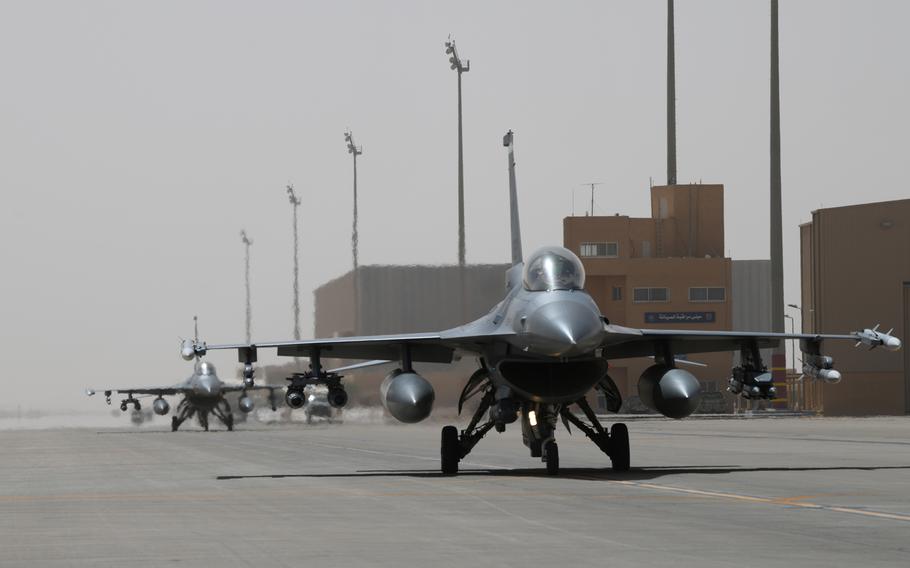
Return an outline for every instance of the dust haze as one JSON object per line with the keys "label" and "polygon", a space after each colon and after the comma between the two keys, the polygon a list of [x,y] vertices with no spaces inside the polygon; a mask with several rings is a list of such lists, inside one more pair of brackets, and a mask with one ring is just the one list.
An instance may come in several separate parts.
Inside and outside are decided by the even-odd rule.
{"label": "dust haze", "polygon": [[[6,375],[2,409],[90,409],[99,403],[82,395],[83,387],[171,384],[189,376],[192,367],[179,359],[177,337],[192,335],[192,315],[199,314],[200,336],[212,343],[243,339],[245,318],[244,251],[239,229],[250,233],[253,338],[263,341],[292,338],[292,213],[285,187],[292,182],[299,198],[301,335],[312,336],[312,289],[351,268],[352,172],[343,132],[350,127],[365,153],[358,158],[359,264],[455,263],[457,254],[456,77],[447,64],[443,43],[450,33],[472,68],[464,77],[465,189],[468,263],[506,262],[509,258],[508,183],[502,133],[516,132],[517,177],[526,250],[562,241],[562,217],[586,207],[585,181],[605,182],[597,188],[596,214],[648,215],[650,181],[665,182],[665,2],[463,2],[455,5],[423,2],[4,2],[0,7],[2,202],[0,209],[0,340]],[[908,197],[903,175],[910,150],[910,77],[904,37],[908,3],[809,1],[780,3],[783,206],[786,302],[798,297],[798,226],[817,208]],[[676,6],[678,182],[725,183],[727,251],[735,259],[768,258],[769,10],[767,1],[677,1]],[[219,352],[210,358],[227,370],[234,356]]]}

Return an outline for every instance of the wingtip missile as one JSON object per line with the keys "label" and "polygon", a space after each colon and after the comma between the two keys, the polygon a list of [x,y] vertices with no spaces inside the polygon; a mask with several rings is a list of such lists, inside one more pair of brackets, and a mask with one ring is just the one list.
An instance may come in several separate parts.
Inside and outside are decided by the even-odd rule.
{"label": "wingtip missile", "polygon": [[204,342],[200,342],[193,340],[184,340],[181,345],[181,356],[184,360],[189,361],[193,360],[194,358],[204,356],[206,352],[206,345]]}
{"label": "wingtip missile", "polygon": [[896,351],[901,349],[902,343],[900,339],[892,335],[893,328],[887,332],[878,331],[879,325],[877,325],[871,329],[867,328],[860,332],[855,333],[857,340],[856,346],[865,345],[872,349],[880,346],[890,351]]}

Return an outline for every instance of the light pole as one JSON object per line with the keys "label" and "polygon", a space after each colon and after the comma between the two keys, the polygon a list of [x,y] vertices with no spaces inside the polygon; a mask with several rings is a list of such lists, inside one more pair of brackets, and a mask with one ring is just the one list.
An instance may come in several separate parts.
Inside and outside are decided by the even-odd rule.
{"label": "light pole", "polygon": [[[804,329],[804,325],[802,308],[798,305],[792,303],[787,305],[787,307],[794,309],[798,311],[800,316],[800,327],[801,333]],[[796,348],[797,350],[798,343],[794,339],[794,346],[793,353],[795,359]],[[790,318],[792,323],[795,319],[790,316],[784,316]],[[810,316],[812,311],[810,310]],[[791,332],[792,334],[792,327]]]}
{"label": "light pole", "polygon": [[445,43],[445,51],[449,56],[450,69],[457,71],[457,97],[458,119],[458,262],[461,267],[465,266],[466,261],[465,240],[464,195],[463,160],[462,100],[462,74],[470,70],[470,62],[466,59],[463,63],[458,54],[454,39],[450,37]]}
{"label": "light pole", "polygon": [[[796,346],[795,343],[792,350],[791,348],[791,368],[796,372],[796,355],[795,357],[796,350]],[[790,331],[791,335],[795,333],[794,330],[794,318],[788,314],[784,314],[784,317],[790,321]]]}
{"label": "light pole", "polygon": [[245,323],[245,334],[247,344],[251,343],[251,309],[250,286],[250,247],[253,243],[244,230],[240,230],[240,235],[245,248],[245,284],[246,300]]}
{"label": "light pole", "polygon": [[362,148],[355,145],[352,132],[348,129],[344,134],[348,152],[352,155],[353,163],[353,210],[352,233],[352,247],[354,302],[355,333],[360,333],[359,324],[359,294],[358,247],[359,236],[358,235],[358,206],[357,183],[357,157],[363,153]]}
{"label": "light pole", "polygon": [[298,232],[298,214],[297,210],[302,201],[297,197],[292,184],[286,185],[286,191],[293,210],[293,291],[294,339],[299,340],[300,336],[299,316],[300,312],[299,297],[299,260],[298,249],[299,245]]}

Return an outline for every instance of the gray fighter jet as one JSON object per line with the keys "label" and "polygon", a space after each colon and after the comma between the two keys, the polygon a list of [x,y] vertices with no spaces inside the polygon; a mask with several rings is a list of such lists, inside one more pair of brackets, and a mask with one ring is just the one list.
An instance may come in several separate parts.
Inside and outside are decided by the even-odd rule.
{"label": "gray fighter jet", "polygon": [[[230,405],[224,395],[233,392],[242,392],[237,404],[242,413],[249,413],[254,409],[255,403],[247,391],[260,390],[267,390],[269,403],[272,410],[276,410],[275,391],[281,387],[273,386],[245,385],[227,385],[218,378],[214,365],[198,356],[196,358],[193,374],[183,382],[167,387],[144,387],[103,390],[107,403],[111,405],[111,397],[114,392],[127,395],[120,403],[121,411],[126,412],[131,405],[135,411],[141,411],[141,403],[134,395],[156,396],[152,404],[152,409],[156,415],[166,415],[170,410],[170,405],[164,396],[179,395],[183,396],[176,409],[171,423],[172,431],[176,431],[184,421],[196,416],[200,425],[207,431],[209,430],[209,414],[212,414],[220,420],[229,431],[233,430],[234,418]],[[93,389],[87,389],[85,394],[92,396],[97,392]],[[198,333],[194,342],[198,342]]]}
{"label": "gray fighter jet", "polygon": [[[637,388],[644,404],[666,416],[680,419],[697,410],[701,384],[691,373],[677,366],[677,355],[721,351],[740,351],[740,364],[731,370],[730,391],[751,399],[774,399],[775,387],[759,352],[791,337],[800,340],[806,377],[833,382],[841,380],[831,358],[821,354],[823,340],[850,340],[873,348],[900,349],[901,340],[876,328],[839,335],[640,329],[612,325],[584,290],[585,274],[581,261],[571,251],[557,246],[542,248],[523,261],[519,225],[512,131],[502,140],[508,149],[510,193],[512,267],[506,273],[506,297],[484,317],[459,327],[441,332],[215,345],[185,341],[181,353],[187,360],[213,349],[236,349],[244,366],[244,382],[251,386],[258,349],[275,348],[279,356],[309,357],[309,372],[292,375],[285,399],[293,409],[307,404],[302,388],[313,383],[329,386],[329,402],[341,407],[347,399],[339,374],[324,370],[323,358],[389,360],[401,363],[381,384],[381,399],[388,412],[403,423],[419,422],[430,414],[434,401],[434,388],[414,369],[418,363],[447,363],[460,356],[476,356],[479,367],[467,381],[459,402],[459,412],[465,400],[478,395],[481,400],[468,425],[460,431],[454,426],[444,426],[441,435],[441,470],[447,474],[456,474],[460,462],[491,428],[503,433],[507,425],[520,420],[523,439],[533,457],[541,457],[549,474],[558,473],[559,456],[554,434],[559,419],[580,429],[611,459],[613,469],[623,471],[630,468],[629,434],[626,425],[617,422],[609,430],[601,425],[584,397],[592,389],[603,391],[610,411],[617,412],[621,404],[620,392],[609,375],[610,360],[652,356],[656,362],[641,375]],[[584,420],[569,409],[574,404],[583,412]]]}

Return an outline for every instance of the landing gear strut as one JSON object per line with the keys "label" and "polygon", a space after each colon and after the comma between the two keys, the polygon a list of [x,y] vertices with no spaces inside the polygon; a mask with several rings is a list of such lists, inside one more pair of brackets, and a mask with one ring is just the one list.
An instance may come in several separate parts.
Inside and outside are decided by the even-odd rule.
{"label": "landing gear strut", "polygon": [[182,423],[189,418],[191,418],[195,413],[195,407],[189,404],[187,400],[183,399],[178,405],[172,418],[172,431],[177,431]]}
{"label": "landing gear strut", "polygon": [[615,423],[609,433],[601,424],[585,399],[581,398],[575,404],[579,406],[591,424],[585,423],[566,408],[562,408],[560,413],[567,427],[570,422],[578,428],[602,450],[611,460],[613,470],[619,472],[628,471],[630,467],[629,435],[627,426],[622,423]]}
{"label": "landing gear strut", "polygon": [[442,429],[441,442],[441,471],[445,474],[456,474],[458,470],[458,464],[473,448],[497,423],[490,417],[483,425],[477,425],[490,408],[494,401],[494,389],[488,389],[484,394],[468,426],[460,434],[455,426],[446,426]]}
{"label": "landing gear strut", "polygon": [[234,419],[230,405],[227,400],[222,399],[212,410],[213,414],[225,425],[228,431],[232,431],[233,429]]}

